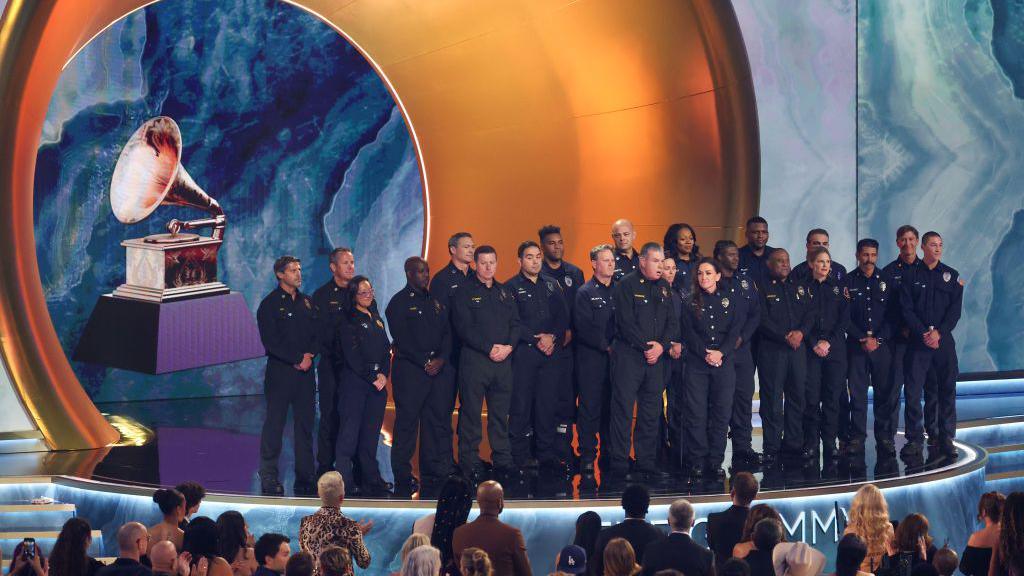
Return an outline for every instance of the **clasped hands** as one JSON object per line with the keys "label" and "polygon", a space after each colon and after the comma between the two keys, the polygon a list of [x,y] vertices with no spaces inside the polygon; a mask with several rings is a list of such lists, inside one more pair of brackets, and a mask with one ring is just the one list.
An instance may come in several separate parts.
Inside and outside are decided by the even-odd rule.
{"label": "clasped hands", "polygon": [[939,348],[941,336],[937,329],[934,328],[924,333],[922,337],[925,345],[930,348],[935,349]]}
{"label": "clasped hands", "polygon": [[303,354],[302,362],[293,365],[294,369],[305,372],[309,370],[312,366],[312,362],[315,355],[307,352]]}

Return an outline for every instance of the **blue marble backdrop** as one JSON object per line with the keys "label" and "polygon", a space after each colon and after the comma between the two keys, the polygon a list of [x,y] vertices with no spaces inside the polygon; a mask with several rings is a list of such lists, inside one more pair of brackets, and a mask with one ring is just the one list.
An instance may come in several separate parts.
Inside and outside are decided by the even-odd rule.
{"label": "blue marble backdrop", "polygon": [[[41,278],[52,321],[69,357],[98,296],[125,281],[123,240],[158,232],[169,218],[198,218],[198,211],[162,207],[143,223],[127,227],[113,218],[109,201],[109,183],[120,149],[137,127],[149,117],[168,114],[180,124],[184,141],[183,163],[198,184],[222,204],[230,222],[220,257],[220,279],[244,295],[253,312],[275,283],[271,267],[274,258],[287,252],[304,259],[304,290],[311,292],[329,277],[325,257],[334,246],[353,246],[359,271],[373,278],[383,307],[388,297],[403,285],[402,260],[421,253],[423,229],[422,183],[417,158],[404,120],[385,85],[359,53],[329,26],[297,7],[275,0],[164,0],[125,17],[92,41],[64,70],[50,104],[38,152],[34,204],[37,252]],[[97,401],[251,394],[261,393],[264,361],[259,359],[160,376],[150,376],[77,363],[72,366],[88,393]]]}

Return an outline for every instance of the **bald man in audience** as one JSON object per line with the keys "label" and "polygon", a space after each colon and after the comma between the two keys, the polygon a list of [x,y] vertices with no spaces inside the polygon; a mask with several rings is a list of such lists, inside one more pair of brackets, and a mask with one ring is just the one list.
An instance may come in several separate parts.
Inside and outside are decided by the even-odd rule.
{"label": "bald man in audience", "polygon": [[495,481],[485,481],[478,486],[477,499],[480,513],[477,519],[461,526],[454,531],[452,545],[455,558],[460,558],[464,549],[474,547],[484,550],[490,558],[494,574],[518,576],[532,576],[531,566],[527,555],[525,542],[520,530],[502,522],[498,518],[503,509],[504,504],[503,487]]}
{"label": "bald man in audience", "polygon": [[183,558],[179,559],[178,554],[173,542],[165,540],[153,545],[148,554],[152,565],[152,571],[155,576],[189,576],[190,572],[188,559],[191,557],[188,553],[183,553]]}
{"label": "bald man in audience", "polygon": [[153,572],[147,567],[140,563],[140,557],[148,553],[150,536],[146,527],[138,522],[130,522],[123,525],[118,531],[116,536],[119,550],[118,558],[111,564],[99,570],[96,576],[153,576]]}

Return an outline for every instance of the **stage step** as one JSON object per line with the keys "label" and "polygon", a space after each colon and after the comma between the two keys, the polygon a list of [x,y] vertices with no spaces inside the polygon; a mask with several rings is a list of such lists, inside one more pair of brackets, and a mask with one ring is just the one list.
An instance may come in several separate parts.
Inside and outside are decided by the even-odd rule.
{"label": "stage step", "polygon": [[1004,446],[1024,444],[1024,417],[1018,416],[1009,417],[991,418],[972,420],[958,423],[957,430],[957,438],[980,446],[988,450]]}

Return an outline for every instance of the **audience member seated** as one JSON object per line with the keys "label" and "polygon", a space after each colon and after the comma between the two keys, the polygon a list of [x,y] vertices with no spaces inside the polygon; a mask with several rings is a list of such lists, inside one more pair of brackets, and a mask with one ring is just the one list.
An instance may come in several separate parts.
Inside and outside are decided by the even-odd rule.
{"label": "audience member seated", "polygon": [[401,574],[401,566],[404,566],[409,553],[417,547],[430,545],[430,540],[428,535],[414,532],[414,533],[407,537],[403,544],[400,553],[400,567],[399,572],[392,573],[392,576]]}
{"label": "audience member seated", "polygon": [[740,472],[731,479],[730,494],[732,506],[724,511],[709,514],[707,521],[707,539],[710,548],[715,554],[716,567],[721,567],[732,555],[735,545],[741,541],[744,532],[744,528],[751,504],[759,491],[759,484],[755,477],[749,472]]}
{"label": "audience member seated", "polygon": [[602,528],[600,515],[593,511],[588,511],[581,514],[576,520],[573,544],[583,549],[588,560],[588,566],[587,573],[593,575],[594,571],[596,542]]}
{"label": "audience member seated", "polygon": [[49,556],[49,562],[48,575],[53,576],[95,576],[103,564],[88,555],[88,551],[92,544],[91,527],[88,521],[80,517],[75,517],[69,519],[65,522]]}
{"label": "audience member seated", "polygon": [[559,576],[585,574],[588,570],[588,557],[585,550],[580,546],[574,544],[563,547],[556,557],[555,563],[556,569],[555,574]]}
{"label": "audience member seated", "polygon": [[625,518],[622,522],[601,530],[595,545],[595,550],[592,574],[599,575],[604,573],[603,561],[605,548],[610,541],[615,538],[623,538],[629,542],[637,560],[642,560],[644,552],[648,544],[663,539],[664,535],[660,530],[645,520],[650,505],[650,496],[646,487],[634,484],[626,487],[621,496],[621,505],[625,512]]}
{"label": "audience member seated", "polygon": [[1014,492],[1009,495],[1004,503],[1000,523],[1000,531],[999,540],[994,550],[988,576],[1005,576],[1011,573],[1011,568],[1015,564],[1019,567],[1020,556],[1024,554],[1024,492]]}
{"label": "audience member seated", "polygon": [[146,528],[143,524],[136,522],[129,522],[120,527],[116,535],[119,552],[118,558],[111,564],[102,568],[98,571],[98,576],[152,576],[152,570],[140,563],[140,557],[148,552],[148,548],[150,537]]}
{"label": "audience member seated", "polygon": [[[429,529],[430,543],[440,551],[443,565],[443,574],[450,576],[459,576],[458,557],[453,555],[452,540],[455,529],[465,524],[472,506],[473,496],[472,487],[465,477],[457,475],[448,478],[441,489],[435,513],[429,516],[431,528]],[[414,531],[427,528],[417,521],[418,528],[414,527]]]}
{"label": "audience member seated", "polygon": [[314,560],[312,555],[305,551],[300,551],[290,557],[286,565],[285,572],[285,576],[313,576],[314,572]]}
{"label": "audience member seated", "polygon": [[645,576],[651,576],[660,571],[670,569],[678,570],[687,576],[713,576],[715,572],[714,567],[714,554],[708,549],[693,541],[690,535],[695,519],[693,506],[686,499],[678,499],[669,506],[668,519],[671,532],[667,538],[649,544],[642,557],[643,572]]}
{"label": "audience member seated", "polygon": [[[741,559],[745,559],[748,555],[755,547],[753,540],[753,534],[755,526],[762,520],[767,519],[772,519],[777,521],[781,525],[782,521],[781,517],[776,510],[769,505],[765,504],[760,504],[752,507],[745,522],[740,540],[733,548],[732,557]],[[785,536],[783,533],[781,541],[785,541]]]}
{"label": "audience member seated", "polygon": [[866,484],[859,489],[855,495],[848,515],[849,523],[844,533],[857,535],[867,546],[867,554],[860,567],[861,572],[872,573],[880,570],[887,558],[894,553],[893,547],[894,533],[886,501],[881,491],[872,484]]}
{"label": "audience member seated", "polygon": [[185,553],[179,558],[177,550],[174,545],[170,540],[166,540],[152,544],[148,554],[152,564],[151,568],[154,576],[189,576],[190,572],[189,563],[189,555]]}
{"label": "audience member seated", "polygon": [[929,534],[929,524],[927,519],[919,513],[908,514],[897,526],[893,543],[894,552],[889,559],[888,566],[890,570],[894,570],[901,576],[918,565],[924,563],[931,564],[936,549]]}
{"label": "audience member seated", "polygon": [[17,544],[14,549],[10,568],[8,572],[8,576],[47,576],[47,562],[39,545],[31,541],[31,551],[24,541]]}
{"label": "audience member seated", "polygon": [[340,510],[345,494],[345,486],[341,474],[331,470],[320,477],[317,484],[318,494],[323,505],[312,515],[304,517],[300,520],[299,539],[300,549],[317,558],[328,545],[336,545],[349,551],[351,557],[359,567],[365,569],[370,565],[371,557],[362,537],[374,527],[372,520],[362,524],[343,515]]}
{"label": "audience member seated", "polygon": [[1013,557],[1011,559],[1008,565],[1008,572],[1009,576],[1024,576],[1024,553],[1019,552]]}
{"label": "audience member seated", "polygon": [[441,569],[441,560],[439,550],[429,545],[417,547],[411,551],[403,562],[401,573],[402,576],[439,576]]}
{"label": "audience member seated", "polygon": [[337,546],[327,546],[321,553],[317,562],[318,569],[321,576],[342,576],[353,573],[351,558],[347,550]]}
{"label": "audience member seated", "polygon": [[824,554],[812,548],[804,542],[784,542],[775,546],[773,552],[774,576],[817,576],[821,574],[826,560]]}
{"label": "audience member seated", "polygon": [[186,481],[175,487],[175,490],[182,494],[185,499],[186,511],[185,517],[178,526],[183,530],[193,516],[198,510],[206,494],[205,488],[196,482]]}
{"label": "audience member seated", "polygon": [[849,533],[843,536],[840,540],[837,547],[836,562],[834,576],[872,576],[869,574],[861,571],[861,566],[867,554],[867,546],[865,542],[855,534]]}
{"label": "audience member seated", "polygon": [[766,517],[754,524],[751,542],[752,546],[744,559],[750,567],[751,576],[774,576],[773,555],[774,548],[783,541],[784,530],[781,520],[773,517]]}
{"label": "audience member seated", "polygon": [[499,575],[528,576],[532,573],[524,539],[521,531],[500,521],[499,516],[504,506],[503,487],[495,481],[487,481],[480,484],[477,491],[479,514],[477,519],[456,529],[453,536],[453,555],[461,557],[462,551],[471,547],[479,548],[487,552],[494,570]]}
{"label": "audience member seated", "polygon": [[191,567],[196,571],[201,571],[202,564],[207,566],[207,576],[232,576],[232,569],[229,563],[218,555],[218,531],[216,523],[211,518],[200,516],[192,519],[184,530],[183,551],[188,552],[191,559]]}
{"label": "audience member seated", "polygon": [[265,533],[255,542],[254,553],[258,566],[254,576],[282,576],[285,571],[287,562],[291,555],[290,540],[286,535],[275,533]]}
{"label": "audience member seated", "polygon": [[719,576],[751,576],[750,568],[746,561],[738,558],[730,558],[722,565],[721,569],[716,571]]}
{"label": "audience member seated", "polygon": [[603,576],[633,576],[640,573],[642,569],[636,560],[636,556],[632,546],[626,538],[616,537],[609,541],[605,547],[603,553]]}
{"label": "audience member seated", "polygon": [[254,543],[253,535],[249,531],[243,516],[239,512],[231,510],[223,513],[217,518],[218,538],[218,555],[226,560],[231,565],[234,576],[252,576],[258,566],[253,549]]}
{"label": "audience member seated", "polygon": [[175,489],[161,489],[156,491],[152,497],[163,515],[163,522],[149,528],[149,533],[151,537],[151,544],[156,544],[163,541],[171,541],[177,551],[182,548],[184,532],[180,526],[186,515],[186,502],[184,496]]}
{"label": "audience member seated", "polygon": [[999,540],[1001,514],[1006,497],[1001,493],[993,491],[982,495],[979,502],[977,519],[985,526],[971,535],[963,552],[959,567],[960,571],[966,576],[987,576],[993,551]]}
{"label": "audience member seated", "polygon": [[952,576],[957,570],[959,563],[959,558],[955,551],[945,545],[935,553],[932,563],[938,572],[940,576]]}
{"label": "audience member seated", "polygon": [[459,568],[462,576],[491,576],[493,572],[491,563],[488,554],[479,548],[474,547],[470,547],[463,550],[461,556],[459,556]]}

